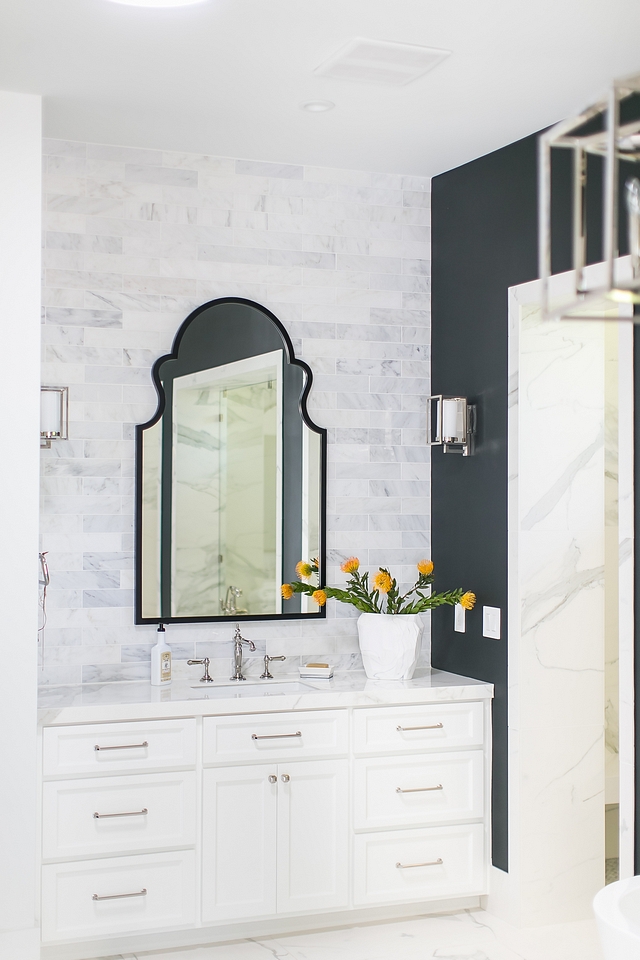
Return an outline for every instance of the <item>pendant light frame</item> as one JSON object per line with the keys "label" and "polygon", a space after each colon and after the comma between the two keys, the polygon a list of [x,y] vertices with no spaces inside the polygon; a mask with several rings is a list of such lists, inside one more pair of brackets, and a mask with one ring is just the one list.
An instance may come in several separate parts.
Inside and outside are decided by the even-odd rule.
{"label": "pendant light frame", "polygon": [[[621,105],[640,94],[640,74],[613,81],[607,94],[577,115],[555,125],[539,137],[538,194],[539,242],[539,272],[542,283],[542,310],[544,319],[620,319],[619,305],[640,304],[640,209],[633,209],[632,193],[640,194],[640,182],[633,188],[634,177],[627,181],[627,205],[631,261],[631,270],[628,258],[618,258],[618,202],[621,161],[637,163],[640,178],[640,119],[620,124]],[[558,149],[572,151],[572,203],[571,226],[572,268],[575,275],[572,296],[560,302],[552,300],[550,293],[552,250],[551,225],[552,151]],[[587,240],[586,195],[588,154],[603,157],[603,255],[605,263],[604,277],[589,281],[585,272]]]}

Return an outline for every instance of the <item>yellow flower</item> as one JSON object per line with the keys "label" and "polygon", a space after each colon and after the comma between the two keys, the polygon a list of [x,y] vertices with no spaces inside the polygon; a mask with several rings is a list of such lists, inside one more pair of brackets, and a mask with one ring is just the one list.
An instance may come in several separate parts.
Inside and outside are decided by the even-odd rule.
{"label": "yellow flower", "polygon": [[424,575],[428,575],[432,573],[434,566],[433,562],[431,560],[423,559],[417,563],[417,568],[420,574]]}
{"label": "yellow flower", "polygon": [[381,570],[373,577],[373,585],[374,589],[382,593],[387,594],[392,586],[392,580],[389,574],[382,570]]}
{"label": "yellow flower", "polygon": [[281,593],[284,600],[288,600],[292,598],[294,592],[290,584],[284,583],[281,587]]}
{"label": "yellow flower", "polygon": [[307,579],[312,576],[313,570],[311,566],[308,562],[300,560],[296,565],[296,574],[303,579]]}
{"label": "yellow flower", "polygon": [[468,591],[464,593],[459,602],[462,607],[467,610],[472,610],[476,602],[476,596],[472,591]]}
{"label": "yellow flower", "polygon": [[321,589],[315,590],[312,595],[312,598],[318,606],[324,606],[327,601],[327,595],[325,591]]}
{"label": "yellow flower", "polygon": [[347,573],[352,573],[356,572],[359,568],[359,559],[356,557],[349,557],[341,566],[342,572]]}

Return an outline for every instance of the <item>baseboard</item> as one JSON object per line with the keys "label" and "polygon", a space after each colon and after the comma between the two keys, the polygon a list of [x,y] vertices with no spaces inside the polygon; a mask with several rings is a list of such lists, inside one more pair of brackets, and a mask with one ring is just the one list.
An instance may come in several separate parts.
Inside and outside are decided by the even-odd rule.
{"label": "baseboard", "polygon": [[[382,922],[456,912],[469,909],[479,909],[480,897],[467,897],[384,907],[375,907],[324,914],[235,923],[218,926],[80,942],[70,942],[42,945],[38,956],[43,960],[95,960],[102,957],[163,949],[165,950],[259,938],[266,938],[298,933],[315,932],[367,923]],[[6,953],[7,960],[23,960]]]}

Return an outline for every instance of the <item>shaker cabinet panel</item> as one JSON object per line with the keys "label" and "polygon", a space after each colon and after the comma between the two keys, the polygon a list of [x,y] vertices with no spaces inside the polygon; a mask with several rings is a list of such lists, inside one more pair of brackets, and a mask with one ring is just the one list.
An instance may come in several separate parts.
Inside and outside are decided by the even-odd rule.
{"label": "shaker cabinet panel", "polygon": [[203,777],[203,836],[202,849],[203,865],[202,918],[206,922],[269,916],[276,912],[276,832],[277,764],[261,764],[244,767],[205,769]]}
{"label": "shaker cabinet panel", "polygon": [[482,750],[447,753],[422,754],[409,757],[387,757],[356,760],[354,766],[353,812],[355,828],[367,830],[383,827],[391,828],[434,823],[456,822],[482,818],[484,802],[483,772],[484,760]]}
{"label": "shaker cabinet panel", "polygon": [[297,762],[279,765],[262,764],[243,767],[215,768],[204,771],[203,835],[203,922],[213,922],[286,913],[314,912],[348,905],[348,760]]}
{"label": "shaker cabinet panel", "polygon": [[348,760],[327,761],[281,763],[279,767],[278,803],[278,913],[315,911],[348,906]]}
{"label": "shaker cabinet panel", "polygon": [[114,723],[83,724],[45,728],[43,734],[43,776],[61,777],[140,772],[147,770],[196,766],[196,724],[193,718],[186,719],[138,721]]}
{"label": "shaker cabinet panel", "polygon": [[486,892],[486,870],[484,862],[484,824],[469,824],[460,826],[448,826],[418,830],[407,830],[355,836],[354,844],[354,905],[401,902],[482,894]]}
{"label": "shaker cabinet panel", "polygon": [[118,854],[155,849],[192,846],[196,841],[196,775],[194,771],[45,782],[43,786],[43,859],[55,859]]}
{"label": "shaker cabinet panel", "polygon": [[125,933],[155,931],[193,925],[196,919],[195,856],[193,851],[176,852],[45,865],[42,869],[42,938],[44,942],[114,936]]}
{"label": "shaker cabinet panel", "polygon": [[270,714],[205,718],[203,728],[203,756],[205,764],[236,762],[253,762],[257,761],[306,758],[346,754],[348,750],[348,714],[347,710],[335,711],[324,710]]}
{"label": "shaker cabinet panel", "polygon": [[354,709],[353,736],[354,753],[361,755],[389,753],[398,754],[421,752],[429,750],[482,746],[484,734],[484,711],[482,702],[447,702],[416,705]]}

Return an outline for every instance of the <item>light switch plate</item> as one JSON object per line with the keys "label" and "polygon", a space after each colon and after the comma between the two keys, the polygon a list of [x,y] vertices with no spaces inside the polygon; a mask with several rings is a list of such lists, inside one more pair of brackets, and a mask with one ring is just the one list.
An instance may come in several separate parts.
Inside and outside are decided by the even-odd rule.
{"label": "light switch plate", "polygon": [[501,608],[495,607],[483,606],[483,636],[487,638],[500,640],[501,615]]}
{"label": "light switch plate", "polygon": [[454,607],[454,632],[466,632],[465,609],[461,604],[456,604]]}

